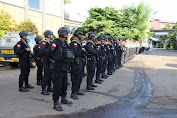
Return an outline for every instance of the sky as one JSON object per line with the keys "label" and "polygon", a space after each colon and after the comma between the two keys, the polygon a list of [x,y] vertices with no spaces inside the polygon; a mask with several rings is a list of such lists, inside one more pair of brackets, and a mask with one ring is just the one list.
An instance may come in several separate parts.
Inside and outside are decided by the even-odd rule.
{"label": "sky", "polygon": [[[112,7],[116,9],[120,9],[124,6],[127,5],[129,6],[133,4],[134,6],[138,6],[138,5],[142,0],[69,0],[72,2],[69,4],[65,5],[65,11],[69,13],[70,17],[71,20],[80,21],[85,21],[86,17],[88,17],[89,16],[88,11],[90,8],[97,7],[105,8],[106,7]],[[160,19],[161,21],[172,22],[176,22],[177,20],[177,0],[143,0],[145,3],[149,5],[153,9],[152,13],[157,12],[155,15],[151,15],[151,19]]]}

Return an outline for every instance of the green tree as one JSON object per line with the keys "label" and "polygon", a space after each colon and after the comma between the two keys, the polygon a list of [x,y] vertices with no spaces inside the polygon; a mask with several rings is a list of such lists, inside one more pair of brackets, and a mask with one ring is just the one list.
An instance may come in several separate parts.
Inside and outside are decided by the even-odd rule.
{"label": "green tree", "polygon": [[17,30],[19,31],[23,31],[32,32],[34,34],[38,35],[38,31],[39,32],[37,27],[36,26],[30,19],[28,20],[25,19],[25,20],[21,22],[21,23],[17,25]]}
{"label": "green tree", "polygon": [[66,4],[70,3],[70,0],[64,0],[64,4]]}
{"label": "green tree", "polygon": [[1,38],[1,37],[7,33],[7,32],[12,31],[16,31],[16,26],[15,28],[16,24],[15,19],[13,19],[11,15],[7,12],[3,10],[0,11],[0,40]]}

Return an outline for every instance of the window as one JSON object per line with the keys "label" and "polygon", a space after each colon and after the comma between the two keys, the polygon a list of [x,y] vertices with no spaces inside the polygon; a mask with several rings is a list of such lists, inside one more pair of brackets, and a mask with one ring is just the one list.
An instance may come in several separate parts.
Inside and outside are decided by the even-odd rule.
{"label": "window", "polygon": [[40,10],[40,0],[28,0],[28,7],[31,8],[35,9]]}

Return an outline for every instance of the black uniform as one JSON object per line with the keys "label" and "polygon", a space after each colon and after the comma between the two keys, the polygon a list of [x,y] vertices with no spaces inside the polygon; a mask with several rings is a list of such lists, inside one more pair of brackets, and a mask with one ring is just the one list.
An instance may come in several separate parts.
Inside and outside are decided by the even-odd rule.
{"label": "black uniform", "polygon": [[40,50],[40,45],[38,44],[36,44],[33,49],[33,53],[34,59],[38,69],[37,70],[37,84],[40,84],[42,81],[43,77],[42,73],[43,71],[43,67],[42,58]]}
{"label": "black uniform", "polygon": [[25,82],[25,86],[29,85],[28,84],[28,78],[30,71],[30,59],[29,61],[30,57],[30,52],[29,52],[25,49],[30,47],[29,46],[27,43],[28,42],[24,42],[21,40],[17,43],[17,47],[16,54],[18,55],[20,67],[21,69],[21,73],[19,77],[19,88],[23,88],[23,82]]}
{"label": "black uniform", "polygon": [[108,55],[108,49],[107,44],[105,44],[103,43],[102,45],[104,49],[103,60],[102,74],[103,79],[104,78],[106,78],[108,77],[104,75],[106,75],[105,72],[107,67]]}
{"label": "black uniform", "polygon": [[83,62],[82,58],[84,54],[84,50],[83,52],[81,45],[78,41],[74,40],[70,43],[70,49],[73,50],[74,54],[74,58],[72,58],[71,63],[71,72],[72,88],[72,92],[74,93],[78,91],[79,91],[82,80],[83,72]]}
{"label": "black uniform", "polygon": [[87,42],[86,47],[86,51],[88,52],[87,59],[87,87],[91,87],[93,83],[93,79],[95,71],[96,61],[96,57],[97,53],[94,47],[94,44],[90,42]]}
{"label": "black uniform", "polygon": [[66,56],[66,51],[69,47],[66,41],[65,42],[61,41],[62,40],[58,38],[54,40],[51,44],[47,54],[48,59],[51,58],[55,61],[53,66],[52,71],[54,74],[53,83],[54,81],[53,95],[53,99],[54,101],[58,101],[60,95],[62,98],[66,98],[68,82],[68,72],[69,60]]}
{"label": "black uniform", "polygon": [[104,51],[104,47],[100,44],[96,44],[97,52],[98,52],[97,55],[97,66],[96,77],[96,81],[99,81],[100,79],[100,75],[102,71],[103,67],[103,61]]}
{"label": "black uniform", "polygon": [[52,76],[51,78],[51,72],[52,72],[50,67],[46,56],[48,48],[50,44],[50,41],[49,43],[46,39],[45,41],[42,41],[40,45],[41,53],[43,61],[44,71],[44,77],[42,81],[42,85],[41,86],[43,91],[45,91],[47,86],[48,86],[48,89],[51,88],[51,80]]}
{"label": "black uniform", "polygon": [[113,61],[112,63],[113,58],[113,54],[112,45],[111,44],[107,44],[108,50],[108,66],[107,71],[109,75],[112,73],[112,69]]}
{"label": "black uniform", "polygon": [[117,61],[118,63],[117,59],[118,61],[118,46],[117,42],[113,42],[112,44],[114,49],[113,54],[113,63],[112,68],[115,69],[118,67]]}

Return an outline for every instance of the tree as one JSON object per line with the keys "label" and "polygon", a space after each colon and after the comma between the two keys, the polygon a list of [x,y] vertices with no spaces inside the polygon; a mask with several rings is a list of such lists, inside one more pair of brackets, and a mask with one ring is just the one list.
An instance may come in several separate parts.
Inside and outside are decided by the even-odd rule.
{"label": "tree", "polygon": [[64,0],[64,4],[66,4],[70,3],[70,0]]}
{"label": "tree", "polygon": [[84,37],[86,37],[86,34],[91,31],[96,33],[98,35],[106,35],[117,36],[121,36],[124,38],[128,37],[131,39],[141,40],[145,38],[146,36],[146,30],[147,30],[149,26],[148,22],[150,15],[152,9],[147,5],[146,5],[142,2],[141,2],[138,7],[137,10],[135,6],[126,6],[119,10],[115,10],[115,9],[110,7],[102,8],[91,8],[89,11],[90,16],[89,16],[83,24],[81,29],[82,29],[84,33]]}
{"label": "tree", "polygon": [[6,12],[3,10],[0,11],[0,40],[1,38],[1,37],[7,33],[7,32],[12,31],[16,31],[16,26],[15,28],[16,24],[15,19],[13,19],[11,15],[7,12]]}
{"label": "tree", "polygon": [[23,31],[32,32],[33,34],[37,34],[38,36],[38,31],[39,33],[38,29],[34,23],[29,19],[30,20],[25,19],[25,20],[21,22],[21,23],[17,25],[17,30],[19,31]]}

